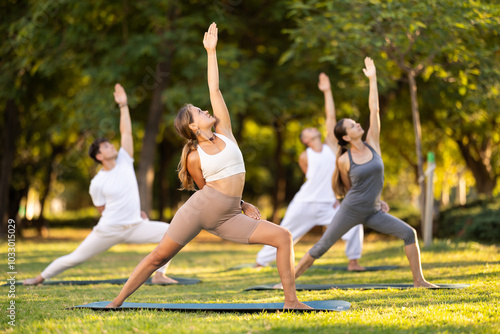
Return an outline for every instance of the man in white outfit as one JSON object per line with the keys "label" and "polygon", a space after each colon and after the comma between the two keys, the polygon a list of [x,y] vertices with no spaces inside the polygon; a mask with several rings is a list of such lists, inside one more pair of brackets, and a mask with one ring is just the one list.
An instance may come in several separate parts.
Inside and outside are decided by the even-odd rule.
{"label": "man in white outfit", "polygon": [[[38,276],[24,281],[25,285],[41,284],[45,279],[51,278],[66,270],[84,262],[96,255],[119,243],[131,243],[135,244],[152,243],[159,243],[170,225],[166,223],[149,221],[145,213],[141,212],[138,186],[133,164],[133,140],[132,129],[126,94],[122,86],[116,83],[114,97],[120,108],[120,123],[121,147],[118,152],[108,140],[103,138],[94,141],[89,150],[89,154],[92,158],[103,166],[91,182],[89,191],[93,202],[101,214],[101,218],[93,230],[79,246],[71,253],[55,260]],[[168,264],[158,269],[152,279],[154,284],[165,284],[178,283],[173,279],[163,274]]]}
{"label": "man in white outfit", "polygon": [[[300,139],[308,148],[299,156],[299,164],[306,177],[306,181],[290,203],[280,226],[287,228],[292,234],[295,244],[304,235],[315,226],[325,226],[329,224],[338,210],[339,205],[332,188],[332,179],[335,167],[336,155],[338,144],[333,132],[336,122],[336,116],[334,102],[329,77],[322,72],[319,76],[319,89],[324,93],[326,118],[326,135],[325,142],[321,142],[321,134],[317,128],[307,128],[302,131]],[[346,242],[345,252],[349,260],[348,271],[362,271],[366,269],[358,264],[358,259],[361,258],[363,239],[363,226],[361,224],[355,226],[341,238]],[[266,266],[276,258],[276,248],[269,246],[264,246],[257,255],[255,267]]]}

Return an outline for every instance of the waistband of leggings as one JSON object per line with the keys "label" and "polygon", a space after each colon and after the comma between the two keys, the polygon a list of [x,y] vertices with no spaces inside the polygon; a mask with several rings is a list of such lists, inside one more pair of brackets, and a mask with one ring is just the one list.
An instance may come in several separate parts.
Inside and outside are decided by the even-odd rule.
{"label": "waistband of leggings", "polygon": [[216,196],[219,198],[223,198],[229,200],[241,202],[241,196],[233,196],[227,195],[219,191],[212,187],[205,185],[202,190],[198,190],[205,194],[209,196],[211,195]]}

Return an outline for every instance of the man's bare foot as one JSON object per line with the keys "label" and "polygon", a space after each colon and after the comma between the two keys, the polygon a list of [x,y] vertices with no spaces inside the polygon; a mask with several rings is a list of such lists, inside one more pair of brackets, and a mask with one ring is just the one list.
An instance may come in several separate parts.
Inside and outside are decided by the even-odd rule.
{"label": "man's bare foot", "polygon": [[348,266],[347,270],[350,271],[366,271],[366,268],[362,266],[360,266],[357,260],[350,260]]}
{"label": "man's bare foot", "polygon": [[433,288],[439,287],[436,285],[431,283],[426,281],[427,280],[422,280],[424,281],[414,282],[414,287]]}
{"label": "man's bare foot", "polygon": [[313,308],[305,304],[298,301],[294,301],[296,302],[285,302],[284,307],[284,309],[311,309]]}
{"label": "man's bare foot", "polygon": [[283,287],[282,283],[279,283],[275,285],[274,284],[273,289],[283,289]]}
{"label": "man's bare foot", "polygon": [[155,284],[175,284],[179,282],[167,276],[162,273],[158,272],[156,272],[156,273],[152,278],[152,283]]}
{"label": "man's bare foot", "polygon": [[23,281],[23,285],[36,285],[41,284],[46,280],[40,275],[34,278],[27,279]]}

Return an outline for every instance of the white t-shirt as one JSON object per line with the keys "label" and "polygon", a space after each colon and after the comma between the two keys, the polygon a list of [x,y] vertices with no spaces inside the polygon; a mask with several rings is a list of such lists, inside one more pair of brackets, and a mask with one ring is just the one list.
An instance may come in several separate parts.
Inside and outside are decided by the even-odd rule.
{"label": "white t-shirt", "polygon": [[106,205],[98,224],[99,225],[127,225],[137,223],[142,221],[141,215],[139,191],[136,177],[133,165],[133,158],[121,147],[116,160],[116,164],[113,169],[106,171],[101,169],[91,181],[89,192],[95,206],[99,206]]}
{"label": "white t-shirt", "polygon": [[294,201],[307,202],[329,202],[334,203],[336,199],[332,187],[332,179],[335,168],[336,157],[330,146],[323,144],[321,152],[317,152],[310,148],[306,148],[307,158],[307,164],[306,181],[294,197]]}

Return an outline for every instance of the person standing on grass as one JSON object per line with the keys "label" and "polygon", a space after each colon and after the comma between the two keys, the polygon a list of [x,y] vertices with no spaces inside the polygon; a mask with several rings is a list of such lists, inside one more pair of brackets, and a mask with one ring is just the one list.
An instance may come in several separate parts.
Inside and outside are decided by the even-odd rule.
{"label": "person standing on grass", "polygon": [[[159,242],[170,225],[162,222],[149,221],[145,213],[141,212],[138,186],[133,164],[133,140],[132,129],[126,93],[121,84],[115,84],[114,98],[120,109],[120,124],[121,146],[118,153],[113,144],[104,138],[95,140],[90,147],[89,152],[90,157],[103,166],[92,180],[89,191],[94,204],[102,215],[98,223],[75,251],[53,261],[41,274],[34,278],[26,279],[23,285],[36,285],[86,261],[92,257],[104,251],[117,244],[124,243],[142,244]],[[177,281],[165,275],[164,271],[168,267],[168,263],[157,269],[151,281],[157,284],[170,284],[177,283]]]}
{"label": "person standing on grass", "polygon": [[422,272],[419,247],[415,229],[401,220],[381,210],[380,196],[382,191],[384,180],[384,165],[381,157],[380,140],[380,124],[376,69],[372,59],[367,56],[363,73],[368,77],[370,89],[369,94],[370,126],[366,138],[366,143],[362,139],[364,132],[360,124],[351,119],[342,119],[335,125],[335,135],[340,146],[337,154],[336,167],[332,182],[335,193],[340,196],[345,196],[338,211],[322,237],[305,255],[300,261],[296,268],[296,278],[302,275],[315,261],[326,253],[340,237],[354,226],[361,223],[379,232],[396,236],[405,242],[405,252],[409,261],[415,287],[437,287],[426,281]]}
{"label": "person standing on grass", "polygon": [[216,54],[217,36],[217,26],[213,22],[204,36],[203,42],[208,58],[208,84],[214,116],[199,108],[189,104],[180,109],[175,121],[175,127],[178,133],[188,141],[183,149],[179,165],[179,176],[183,189],[194,190],[194,182],[199,188],[176,213],[165,235],[157,247],[139,263],[117,297],[105,307],[112,308],[121,306],[126,299],[145,282],[151,273],[169,261],[190,241],[203,229],[226,240],[247,244],[267,244],[277,248],[277,267],[284,289],[284,308],[304,309],[309,307],[298,300],[295,289],[293,240],[289,231],[268,221],[260,220],[260,213],[256,209],[253,218],[241,214],[241,198],[245,181],[245,168],[242,154],[232,132],[229,113],[219,87],[219,78]]}
{"label": "person standing on grass", "polygon": [[[292,234],[294,243],[298,242],[305,234],[315,226],[324,226],[329,224],[337,212],[340,203],[336,198],[331,185],[327,180],[331,180],[335,169],[335,153],[339,148],[333,132],[336,122],[336,111],[329,77],[322,72],[319,76],[318,88],[323,92],[325,101],[326,125],[325,141],[321,142],[321,132],[316,128],[306,128],[302,130],[300,137],[301,142],[308,148],[299,155],[299,165],[306,176],[306,181],[290,203],[280,226],[289,230]],[[346,241],[345,252],[349,260],[348,271],[362,271],[366,269],[358,264],[358,260],[361,256],[363,241],[363,226],[360,224],[355,226],[341,237]],[[258,252],[255,267],[266,266],[275,259],[276,249],[266,245]]]}

